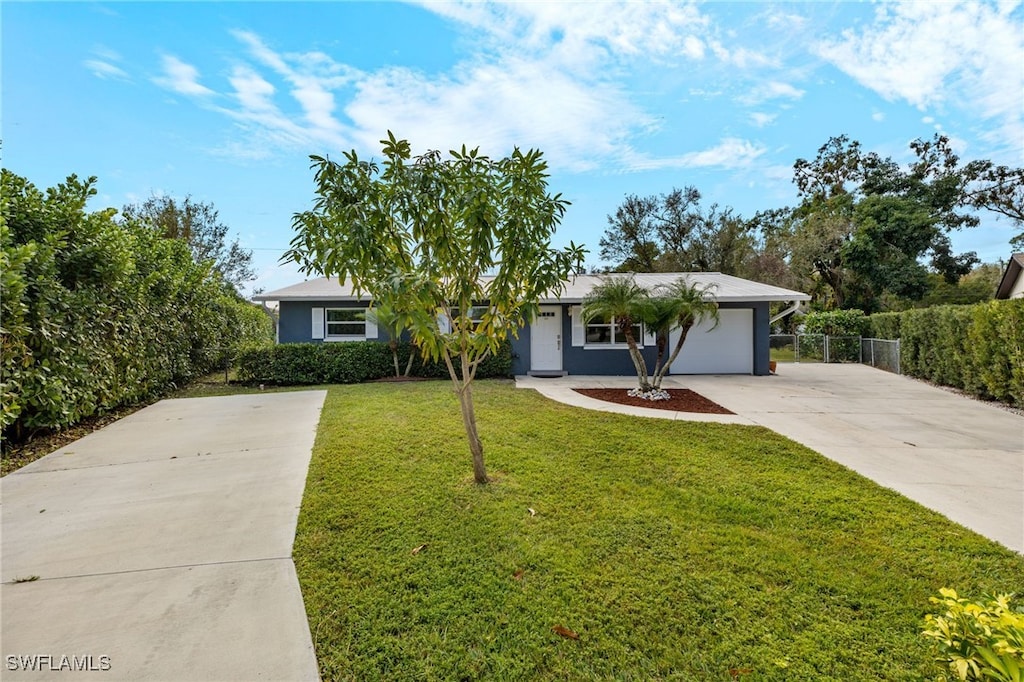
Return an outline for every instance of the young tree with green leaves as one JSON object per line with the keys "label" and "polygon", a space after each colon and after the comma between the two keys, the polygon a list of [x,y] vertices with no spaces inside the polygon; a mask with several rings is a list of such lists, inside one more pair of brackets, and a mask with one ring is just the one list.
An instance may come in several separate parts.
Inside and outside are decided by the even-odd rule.
{"label": "young tree with green leaves", "polygon": [[383,145],[383,163],[360,160],[354,150],[344,153],[342,162],[311,155],[317,197],[312,210],[296,214],[293,223],[297,233],[284,257],[297,263],[303,272],[349,280],[357,293],[367,292],[373,301],[390,301],[403,313],[410,335],[425,357],[445,362],[459,403],[472,457],[475,481],[484,485],[488,480],[473,404],[472,385],[479,363],[537,314],[540,297],[561,293],[566,279],[580,270],[585,250],[572,243],[565,249],[552,248],[549,242],[568,204],[559,194],[548,194],[547,167],[540,151],[515,149],[509,157],[494,160],[475,150],[450,151],[447,158],[435,150],[413,157],[409,141],[396,139],[390,131]]}

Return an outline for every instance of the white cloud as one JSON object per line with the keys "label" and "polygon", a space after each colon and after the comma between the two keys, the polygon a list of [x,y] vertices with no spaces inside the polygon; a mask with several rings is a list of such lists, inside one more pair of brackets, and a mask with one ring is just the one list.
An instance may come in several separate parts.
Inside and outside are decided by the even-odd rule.
{"label": "white cloud", "polygon": [[806,26],[807,22],[807,18],[801,15],[786,12],[773,8],[762,14],[763,19],[769,28],[775,29],[800,30]]}
{"label": "white cloud", "polygon": [[703,31],[711,24],[695,5],[660,0],[640,3],[620,2],[578,3],[565,2],[483,3],[462,1],[428,0],[420,4],[431,11],[473,28],[478,39],[491,41],[503,49],[523,50],[550,49],[559,44],[571,51],[589,51],[596,48],[617,56],[671,56],[682,52],[688,55],[695,50],[694,35]]}
{"label": "white cloud", "polygon": [[800,99],[806,92],[790,84],[780,81],[770,81],[768,82],[754,86],[749,92],[739,97],[739,101],[745,104],[754,105],[775,99]]}
{"label": "white cloud", "polygon": [[674,157],[662,158],[649,158],[643,155],[635,155],[629,166],[629,170],[651,170],[669,168],[718,168],[735,170],[748,168],[768,150],[764,145],[737,138],[724,138],[719,144],[706,150],[690,152]]}
{"label": "white cloud", "polygon": [[682,51],[684,54],[692,59],[699,60],[704,58],[705,54],[705,46],[702,40],[692,35],[686,37],[683,42]]}
{"label": "white cloud", "polygon": [[813,47],[814,51],[856,80],[888,100],[903,100],[922,110],[935,106],[951,105],[999,122],[995,133],[989,131],[986,136],[1015,148],[1017,157],[1021,155],[1020,142],[1024,137],[1021,101],[1024,79],[1021,61],[1024,56],[1024,34],[1021,30],[1020,1],[1007,2],[906,2],[880,4],[875,13],[874,22],[861,30],[845,30],[840,37],[822,41]]}
{"label": "white cloud", "polygon": [[285,80],[290,86],[289,94],[302,110],[304,123],[295,123],[272,104],[275,87],[249,66],[236,67],[231,80],[237,100],[243,105],[237,116],[265,126],[273,136],[300,141],[311,141],[336,147],[348,145],[349,138],[342,124],[335,116],[337,105],[333,91],[349,85],[360,77],[359,71],[338,63],[322,52],[292,53],[278,53],[264,43],[261,38],[252,32],[235,30],[231,32],[248,50],[250,56]]}
{"label": "white cloud", "polygon": [[113,79],[125,81],[130,81],[131,79],[128,73],[118,65],[122,60],[121,56],[116,52],[102,45],[97,45],[92,50],[92,57],[84,61],[83,65],[95,76],[102,79]]}
{"label": "white cloud", "polygon": [[161,58],[164,75],[153,79],[156,84],[179,94],[196,97],[205,97],[214,94],[212,90],[198,83],[199,75],[198,69],[172,55],[165,55]]}
{"label": "white cloud", "polygon": [[[596,168],[607,162],[630,165],[634,141],[659,127],[659,120],[643,109],[621,79],[625,70],[697,62],[731,70],[763,67],[774,62],[753,49],[721,39],[711,22],[694,4],[663,1],[646,2],[556,3],[523,3],[427,2],[425,8],[453,21],[473,40],[472,52],[444,74],[429,74],[410,68],[389,65],[367,73],[338,62],[320,51],[288,52],[279,50],[251,31],[236,30],[231,32],[244,48],[215,99],[204,104],[230,117],[244,132],[244,141],[229,141],[213,151],[245,160],[262,157],[272,146],[314,146],[317,152],[355,147],[363,154],[379,153],[379,140],[386,129],[415,142],[422,150],[472,142],[491,155],[507,154],[513,146],[542,148],[552,166],[580,171]],[[172,91],[195,96],[214,93],[199,81],[199,70],[175,57],[164,57],[164,76],[157,81]],[[800,97],[803,91],[774,80],[760,89],[759,100]],[[763,113],[751,118],[755,125],[767,125],[773,116]],[[703,163],[707,156],[687,156],[686,163]],[[749,157],[752,148],[738,150]]]}
{"label": "white cloud", "polygon": [[749,117],[751,124],[759,128],[764,127],[772,123],[777,118],[777,114],[769,114],[761,112],[754,112],[749,115]]}
{"label": "white cloud", "polygon": [[880,122],[884,121],[886,117],[884,112],[877,111],[872,114],[872,120],[877,121],[875,122]]}
{"label": "white cloud", "polygon": [[129,76],[124,70],[113,64],[99,59],[90,59],[83,62],[84,66],[91,71],[94,76],[103,79],[131,80]]}
{"label": "white cloud", "polygon": [[921,119],[922,123],[929,124],[931,124],[935,122],[934,118],[930,116],[926,116]]}
{"label": "white cloud", "polygon": [[487,154],[508,154],[513,146],[541,148],[552,163],[578,170],[593,168],[597,159],[616,155],[632,129],[654,123],[611,85],[581,83],[564,73],[539,69],[529,60],[511,59],[499,64],[481,64],[460,68],[450,78],[430,79],[418,72],[402,68],[384,70],[365,79],[345,111],[367,147],[373,150],[385,127],[425,148],[447,149],[453,144],[467,141],[467,130],[472,130],[472,143],[480,145]]}

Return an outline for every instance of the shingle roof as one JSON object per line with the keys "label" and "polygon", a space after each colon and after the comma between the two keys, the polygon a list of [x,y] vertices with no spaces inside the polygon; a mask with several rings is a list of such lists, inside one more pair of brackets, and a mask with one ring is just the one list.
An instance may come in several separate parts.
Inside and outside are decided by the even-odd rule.
{"label": "shingle roof", "polygon": [[[634,275],[637,284],[648,289],[673,282],[681,277],[700,286],[711,286],[716,299],[721,302],[807,301],[811,297],[804,293],[715,272],[694,273],[638,273]],[[353,295],[351,286],[336,279],[318,278],[252,297],[257,301],[294,301],[327,300],[352,301],[359,300],[370,301],[365,293],[358,299]],[[578,303],[603,279],[604,275],[579,275],[568,283],[560,296],[542,299],[541,303]]]}
{"label": "shingle roof", "polygon": [[1007,299],[1013,290],[1014,286],[1024,269],[1024,253],[1016,253],[1012,254],[998,286],[995,296],[996,299]]}

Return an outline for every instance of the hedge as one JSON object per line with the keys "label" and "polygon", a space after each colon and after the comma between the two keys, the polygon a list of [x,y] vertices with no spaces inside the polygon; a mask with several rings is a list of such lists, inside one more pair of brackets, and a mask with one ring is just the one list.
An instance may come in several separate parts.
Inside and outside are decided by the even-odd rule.
{"label": "hedge", "polygon": [[220,365],[237,344],[272,340],[272,321],[262,310],[244,301],[212,271],[210,264],[195,262],[185,241],[164,238],[150,226],[132,221],[117,222],[114,209],[86,212],[86,204],[96,193],[93,178],[83,182],[71,175],[66,182],[43,193],[25,179],[3,169],[0,190],[0,378],[0,421],[4,443],[21,440],[38,430],[66,427],[84,418],[155,397]]}
{"label": "hedge", "polygon": [[876,338],[901,339],[901,371],[906,374],[960,389],[983,398],[997,400],[1024,407],[1024,299],[992,301],[968,306],[939,306],[896,313],[882,313],[868,317],[870,334]]}
{"label": "hedge", "polygon": [[[339,383],[356,383],[394,376],[392,353],[387,344],[373,341],[361,342],[284,344],[243,349],[237,359],[238,379],[243,382],[276,385],[313,385]],[[497,354],[486,357],[477,370],[477,378],[502,378],[511,376],[511,344],[506,342]],[[448,371],[444,363],[424,362],[418,357],[414,362],[412,373],[415,377],[448,378]],[[410,344],[402,342],[398,349],[400,364],[403,370],[412,348]]]}

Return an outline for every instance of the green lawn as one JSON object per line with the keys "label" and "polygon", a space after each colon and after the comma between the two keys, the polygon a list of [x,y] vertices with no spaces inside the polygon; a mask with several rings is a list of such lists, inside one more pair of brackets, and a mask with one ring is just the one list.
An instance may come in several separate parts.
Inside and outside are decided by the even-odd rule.
{"label": "green lawn", "polygon": [[[931,595],[948,585],[969,596],[1024,587],[1024,558],[953,524],[939,516],[763,428],[653,420],[585,411],[554,403],[504,381],[476,384],[478,422],[494,484],[475,487],[455,398],[446,382],[331,387],[322,417],[298,525],[295,559],[324,680],[488,679],[899,680],[936,676],[929,649],[917,632]],[[576,641],[554,633],[556,625],[578,633]]]}

